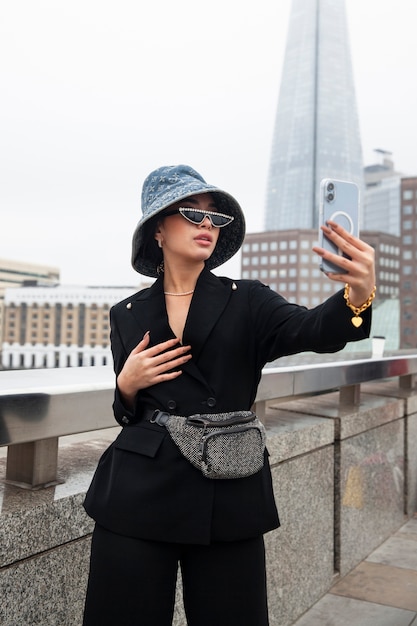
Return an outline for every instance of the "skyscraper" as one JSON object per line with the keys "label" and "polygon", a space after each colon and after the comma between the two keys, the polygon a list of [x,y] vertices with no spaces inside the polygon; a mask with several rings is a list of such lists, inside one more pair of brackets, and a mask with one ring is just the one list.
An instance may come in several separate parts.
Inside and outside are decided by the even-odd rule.
{"label": "skyscraper", "polygon": [[363,203],[363,227],[367,230],[375,230],[400,236],[400,200],[401,182],[402,174],[396,171],[391,157],[391,153],[377,148],[374,152],[382,158],[382,162],[378,162],[365,167],[364,171],[365,185],[365,193]]}
{"label": "skyscraper", "polygon": [[320,180],[327,177],[355,181],[363,190],[363,174],[362,155],[344,0],[293,0],[272,147],[267,192],[265,229],[270,230],[297,228],[316,228],[318,220],[318,195]]}

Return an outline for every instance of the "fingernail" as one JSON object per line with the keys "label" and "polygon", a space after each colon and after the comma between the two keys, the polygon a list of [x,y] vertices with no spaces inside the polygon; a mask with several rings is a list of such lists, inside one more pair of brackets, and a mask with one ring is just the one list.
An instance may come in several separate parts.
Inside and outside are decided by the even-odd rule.
{"label": "fingernail", "polygon": [[150,331],[149,330],[144,334],[143,339],[144,339],[148,336],[150,335]]}

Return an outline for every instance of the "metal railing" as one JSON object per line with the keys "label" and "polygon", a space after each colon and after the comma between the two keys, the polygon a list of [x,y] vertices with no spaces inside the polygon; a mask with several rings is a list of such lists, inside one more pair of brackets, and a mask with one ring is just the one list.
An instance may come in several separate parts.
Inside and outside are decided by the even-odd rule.
{"label": "metal railing", "polygon": [[[56,369],[4,371],[0,373],[0,446],[8,446],[6,480],[24,487],[35,488],[52,484],[57,481],[58,443],[60,436],[75,434],[116,426],[112,412],[114,385],[114,374],[111,366]],[[336,361],[326,363],[273,368],[266,368],[263,372],[256,399],[256,410],[261,418],[265,418],[265,408],[268,401],[322,393],[332,390],[340,390],[340,403],[345,404],[359,403],[361,383],[399,377],[399,385],[406,388],[412,386],[417,372],[417,355],[408,355],[350,361]]]}

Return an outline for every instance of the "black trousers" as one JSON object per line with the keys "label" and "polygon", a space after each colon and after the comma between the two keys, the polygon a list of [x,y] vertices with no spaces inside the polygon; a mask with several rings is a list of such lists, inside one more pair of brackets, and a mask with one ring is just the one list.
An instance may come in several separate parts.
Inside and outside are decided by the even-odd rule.
{"label": "black trousers", "polygon": [[97,525],[93,534],[89,578],[83,626],[171,626],[173,617],[178,563],[181,567],[183,586],[183,597],[188,626],[268,626],[266,591],[265,558],[263,537],[234,542],[214,543],[207,546],[166,543],[149,541],[117,535]]}

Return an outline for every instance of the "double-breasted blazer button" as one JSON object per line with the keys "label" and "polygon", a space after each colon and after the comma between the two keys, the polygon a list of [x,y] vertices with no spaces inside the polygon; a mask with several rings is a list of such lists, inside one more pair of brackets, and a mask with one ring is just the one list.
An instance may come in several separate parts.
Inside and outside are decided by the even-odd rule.
{"label": "double-breasted blazer button", "polygon": [[127,416],[123,416],[121,419],[122,423],[127,425],[128,423],[129,425],[130,421],[128,417]]}
{"label": "double-breasted blazer button", "polygon": [[175,400],[172,399],[167,402],[167,406],[169,410],[174,410],[177,406],[177,404]]}
{"label": "double-breasted blazer button", "polygon": [[216,404],[216,399],[213,397],[209,397],[207,400],[207,405],[211,408],[213,408]]}

